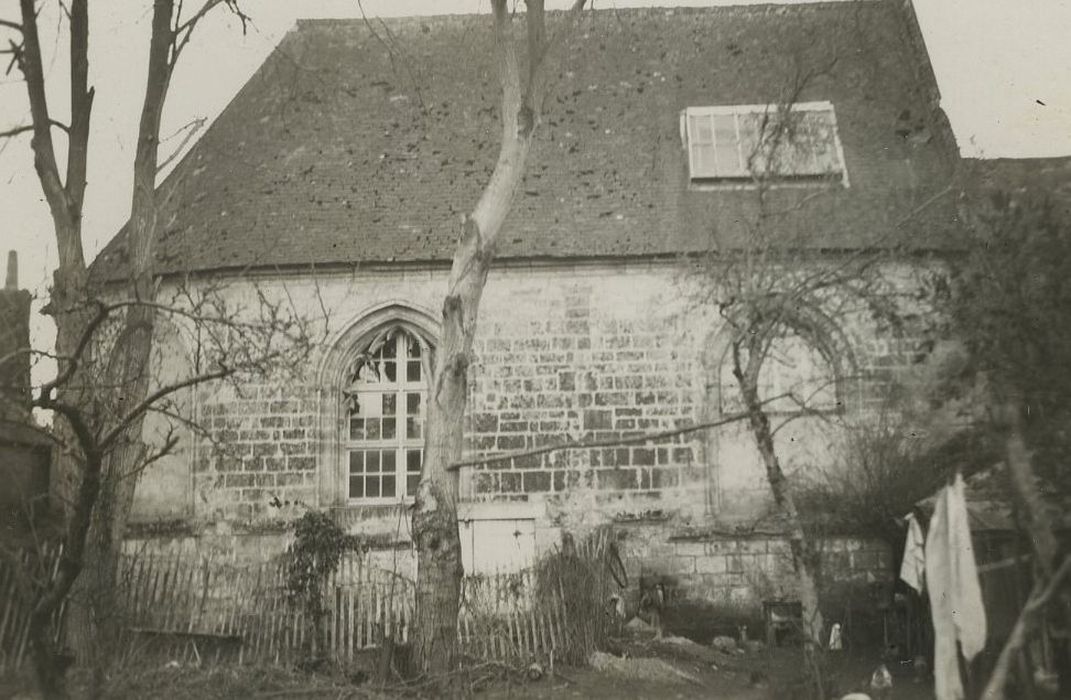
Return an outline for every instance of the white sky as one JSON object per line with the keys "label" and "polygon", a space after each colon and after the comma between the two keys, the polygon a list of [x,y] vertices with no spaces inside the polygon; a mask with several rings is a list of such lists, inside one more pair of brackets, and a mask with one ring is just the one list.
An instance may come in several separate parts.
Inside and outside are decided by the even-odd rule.
{"label": "white sky", "polygon": [[[964,155],[982,157],[1029,157],[1071,155],[1071,0],[914,0],[946,110]],[[122,224],[129,208],[131,165],[142,92],[152,0],[107,0],[91,4],[91,83],[96,87],[84,223],[87,256],[91,259]],[[197,117],[214,119],[299,17],[360,17],[357,0],[242,0],[242,6],[255,22],[247,36],[222,8],[204,22],[184,55],[172,85],[162,132],[165,137]],[[55,264],[55,245],[49,216],[32,163],[28,134],[0,143],[0,257],[12,248],[20,253],[20,285],[43,296]],[[48,0],[42,18],[42,42],[47,47],[46,72],[54,81],[50,98],[53,117],[66,120],[65,56],[63,42],[55,42],[56,2]],[[364,0],[368,16],[387,16],[488,11],[490,0]],[[0,77],[0,130],[27,122],[25,87],[17,70]],[[642,1],[638,0],[595,0],[595,8],[661,5],[735,4],[724,0]],[[52,343],[47,323],[39,319],[35,324],[35,345],[44,348]],[[17,0],[0,0],[0,18],[17,19]],[[570,0],[547,0],[548,8],[570,5]],[[7,44],[7,35],[0,29],[0,43]]]}

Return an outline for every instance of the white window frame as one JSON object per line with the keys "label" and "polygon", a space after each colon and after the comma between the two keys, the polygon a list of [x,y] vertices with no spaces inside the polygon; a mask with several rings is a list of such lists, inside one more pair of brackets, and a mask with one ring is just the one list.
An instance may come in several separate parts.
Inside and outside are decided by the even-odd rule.
{"label": "white window frame", "polygon": [[[410,343],[417,343],[420,348],[420,358],[413,358],[407,351],[405,360],[399,361],[399,348],[395,354],[396,381],[369,383],[355,382],[344,388],[344,401],[352,393],[366,397],[393,394],[395,398],[395,432],[393,438],[383,439],[354,438],[351,429],[351,422],[355,417],[344,404],[340,454],[341,458],[343,501],[350,506],[387,505],[413,502],[415,495],[408,490],[407,451],[415,449],[420,451],[422,468],[426,413],[429,348],[415,332],[402,326],[392,329],[392,337],[383,342],[404,342],[407,350]],[[351,495],[350,480],[353,475],[350,470],[350,455],[358,451],[377,450],[381,453],[393,449],[395,457],[395,496],[355,497]],[[406,396],[413,393],[419,393],[421,402],[419,435],[413,436],[408,435]],[[411,361],[418,361],[421,367],[419,381],[408,381],[407,365]],[[366,414],[366,418],[383,418],[381,410],[380,415]],[[380,478],[389,473],[380,472]]]}
{"label": "white window frame", "polygon": [[[741,189],[754,188],[758,184],[752,175],[738,168],[721,174],[717,173],[717,139],[713,120],[715,116],[728,116],[738,117],[743,115],[776,113],[779,106],[767,104],[692,106],[680,111],[680,129],[682,144],[687,153],[689,181],[692,187],[698,189]],[[776,173],[768,184],[778,187],[793,186],[811,187],[835,181],[845,187],[850,186],[833,103],[827,101],[793,103],[788,109],[795,111],[828,112],[832,129],[833,146],[837,169],[826,173]],[[696,162],[696,145],[700,136],[692,126],[694,117],[710,117],[711,146],[715,156],[715,171],[696,172],[702,169]],[[742,144],[739,119],[734,119],[735,139],[738,164],[745,162],[746,156],[739,150]]]}

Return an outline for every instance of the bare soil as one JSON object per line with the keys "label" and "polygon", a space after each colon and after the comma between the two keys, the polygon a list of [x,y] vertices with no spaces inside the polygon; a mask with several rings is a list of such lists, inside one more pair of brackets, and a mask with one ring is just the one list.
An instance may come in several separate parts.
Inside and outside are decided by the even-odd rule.
{"label": "bare soil", "polygon": [[[555,668],[553,675],[547,668],[539,681],[526,681],[520,673],[494,673],[494,667],[485,668],[484,681],[471,697],[483,700],[538,700],[560,698],[634,698],[638,699],[699,698],[718,700],[791,700],[802,695],[801,677],[802,655],[798,649],[780,648],[745,654],[727,654],[678,638],[666,641],[633,642],[618,650],[622,655],[598,668]],[[311,674],[276,668],[222,667],[208,669],[140,664],[113,677],[108,697],[120,700],[163,698],[178,700],[270,699],[275,700],[335,700],[366,698],[433,698],[439,694],[427,688],[394,686],[386,688],[341,675]],[[860,652],[830,658],[831,697],[865,688],[873,669],[881,662],[876,655]],[[894,686],[887,700],[933,700],[932,679],[921,683],[894,668]],[[35,698],[28,677],[0,680],[0,698]],[[77,676],[73,680],[77,698],[84,689]]]}

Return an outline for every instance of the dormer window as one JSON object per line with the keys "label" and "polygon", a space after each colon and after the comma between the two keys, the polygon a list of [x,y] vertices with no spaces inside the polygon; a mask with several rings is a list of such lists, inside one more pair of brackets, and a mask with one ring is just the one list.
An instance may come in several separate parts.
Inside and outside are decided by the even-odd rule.
{"label": "dormer window", "polygon": [[809,184],[837,182],[847,186],[847,176],[832,103],[827,102],[808,102],[789,105],[747,105],[690,107],[681,112],[681,132],[683,144],[687,150],[690,181],[694,185],[757,185],[764,182]]}

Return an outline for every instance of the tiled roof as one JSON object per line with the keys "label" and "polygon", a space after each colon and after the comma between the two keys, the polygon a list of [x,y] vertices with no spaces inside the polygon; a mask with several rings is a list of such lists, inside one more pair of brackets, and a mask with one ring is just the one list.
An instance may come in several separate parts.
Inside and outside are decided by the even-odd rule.
{"label": "tiled roof", "polygon": [[[952,198],[933,195],[946,187],[951,160],[949,127],[934,105],[936,90],[927,60],[915,50],[901,1],[885,0],[864,3],[597,11],[586,14],[579,30],[563,47],[527,172],[498,245],[500,259],[668,255],[744,244],[757,210],[755,192],[689,190],[678,113],[689,105],[777,103],[797,81],[793,77],[814,72],[797,99],[833,102],[851,186],[816,196],[813,188],[785,188],[771,192],[771,208],[793,213],[778,220],[778,239],[788,247],[839,248],[889,244],[943,248],[956,224]],[[159,272],[320,264],[449,260],[462,214],[474,204],[497,156],[499,90],[492,60],[490,19],[486,15],[396,19],[367,25],[362,20],[300,21],[163,184],[175,190],[160,244]],[[113,278],[121,274],[124,258],[121,232],[94,264],[96,274]]]}
{"label": "tiled roof", "polygon": [[1003,158],[986,160],[976,159],[964,159],[962,166],[965,188],[981,194],[990,194],[1001,192],[1013,196],[1020,193],[1049,198],[1053,204],[1062,211],[1065,220],[1071,220],[1071,157],[1021,159]]}

